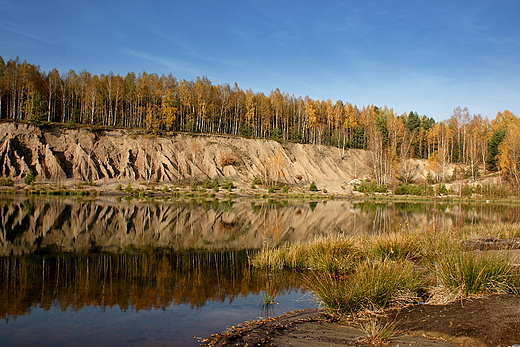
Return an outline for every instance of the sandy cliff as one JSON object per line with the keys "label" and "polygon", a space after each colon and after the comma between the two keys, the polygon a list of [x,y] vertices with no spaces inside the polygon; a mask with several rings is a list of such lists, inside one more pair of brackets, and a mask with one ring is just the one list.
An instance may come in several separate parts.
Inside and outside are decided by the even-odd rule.
{"label": "sandy cliff", "polygon": [[366,151],[360,150],[341,150],[334,147],[287,143],[283,144],[273,141],[261,139],[248,139],[225,136],[178,134],[170,136],[154,136],[139,134],[134,131],[116,129],[112,130],[72,129],[53,127],[42,129],[26,124],[0,123],[0,175],[20,181],[31,168],[36,172],[40,180],[63,183],[74,180],[111,182],[154,181],[170,183],[229,177],[238,185],[249,186],[254,176],[261,178],[265,183],[272,183],[307,186],[314,180],[319,187],[334,191],[345,192],[346,186],[353,178],[366,177],[368,172]]}

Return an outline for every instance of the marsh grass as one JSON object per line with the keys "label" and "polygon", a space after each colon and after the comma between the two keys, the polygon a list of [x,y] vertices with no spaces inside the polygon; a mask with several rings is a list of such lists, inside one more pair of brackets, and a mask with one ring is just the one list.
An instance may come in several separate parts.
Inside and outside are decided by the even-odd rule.
{"label": "marsh grass", "polygon": [[465,250],[462,241],[470,235],[485,235],[488,229],[488,235],[510,237],[517,234],[516,225],[509,229],[506,224],[475,231],[468,229],[450,229],[425,232],[413,231],[355,238],[341,237],[331,237],[319,238],[307,243],[270,248],[265,248],[250,259],[254,266],[267,269],[293,268],[302,271],[305,284],[317,297],[330,313],[347,314],[361,311],[369,307],[386,308],[392,306],[401,306],[414,302],[426,300],[431,303],[442,303],[451,301],[464,296],[494,293],[520,293],[520,270],[512,264],[511,258],[506,254],[499,252],[474,252]]}
{"label": "marsh grass", "polygon": [[290,246],[286,245],[274,248],[265,247],[256,256],[251,259],[251,263],[257,267],[271,269],[293,268],[294,269],[309,269],[320,270],[332,274],[344,273],[350,270],[357,262],[360,256],[360,252],[350,238],[336,237],[328,237],[324,238],[318,238],[310,242],[293,245]]}
{"label": "marsh grass", "polygon": [[305,279],[306,285],[313,291],[323,304],[326,309],[332,313],[348,314],[370,307],[386,308],[403,302],[412,300],[416,297],[420,282],[414,271],[413,264],[409,262],[395,262],[390,260],[380,261],[366,261],[357,264],[350,274],[341,278],[324,272],[311,272]]}
{"label": "marsh grass", "polygon": [[463,295],[493,293],[507,293],[516,291],[515,274],[515,270],[508,256],[500,253],[482,253],[455,251],[451,251],[446,253],[434,263],[432,271],[436,277],[438,286],[445,289],[448,292],[457,292]]}
{"label": "marsh grass", "polygon": [[389,259],[394,260],[412,260],[420,258],[422,254],[421,243],[419,242],[420,238],[418,233],[391,233],[389,234],[381,235],[369,238],[364,242],[363,247],[365,253],[368,258],[379,260]]}
{"label": "marsh grass", "polygon": [[466,238],[496,237],[501,239],[520,238],[520,223],[506,223],[501,222],[497,223],[493,223],[476,225],[461,227],[460,234]]}
{"label": "marsh grass", "polygon": [[390,320],[388,317],[370,313],[366,313],[364,318],[360,319],[360,328],[364,336],[363,341],[370,344],[378,346],[385,345],[387,344],[398,335],[401,325],[399,321],[395,320]]}
{"label": "marsh grass", "polygon": [[261,315],[267,317],[271,317],[274,313],[274,309],[275,305],[277,305],[276,299],[277,295],[276,296],[276,291],[271,290],[267,287],[263,292],[262,290],[260,306]]}
{"label": "marsh grass", "polygon": [[315,242],[310,243],[308,248],[303,251],[303,258],[306,259],[306,267],[324,271],[330,274],[334,274],[345,273],[351,270],[354,265],[359,261],[361,254],[351,238],[330,237],[313,240]]}

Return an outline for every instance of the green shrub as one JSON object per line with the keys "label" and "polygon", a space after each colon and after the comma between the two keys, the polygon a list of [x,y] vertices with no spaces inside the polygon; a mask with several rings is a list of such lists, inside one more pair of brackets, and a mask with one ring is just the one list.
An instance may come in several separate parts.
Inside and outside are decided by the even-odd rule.
{"label": "green shrub", "polygon": [[271,139],[279,142],[280,141],[282,140],[282,132],[280,128],[275,128],[271,131],[270,138]]}
{"label": "green shrub", "polygon": [[11,177],[0,177],[0,186],[14,186],[14,182]]}
{"label": "green shrub", "polygon": [[461,195],[467,197],[473,196],[472,195],[474,191],[473,187],[468,185],[464,185],[461,189]]}
{"label": "green shrub", "polygon": [[354,186],[354,190],[368,194],[377,193],[387,193],[388,189],[386,185],[379,185],[374,181],[370,181],[366,180],[368,181],[363,181],[358,185]]}
{"label": "green shrub", "polygon": [[249,124],[245,123],[239,128],[239,132],[241,136],[248,138],[252,136],[253,134],[253,130],[251,126]]}
{"label": "green shrub", "polygon": [[413,195],[420,196],[425,195],[425,186],[421,185],[410,184],[406,183],[403,183],[396,187],[394,194],[397,195]]}
{"label": "green shrub", "polygon": [[24,178],[24,183],[28,185],[34,184],[36,176],[33,170],[31,168]]}
{"label": "green shrub", "polygon": [[222,188],[227,190],[230,191],[234,188],[234,185],[231,179],[226,177],[222,183]]}
{"label": "green shrub", "polygon": [[309,188],[310,191],[314,192],[318,191],[318,189],[315,182],[313,181],[312,181]]}
{"label": "green shrub", "polygon": [[436,193],[438,195],[446,195],[453,194],[453,192],[452,190],[448,190],[445,184],[443,183],[442,183],[437,186]]}
{"label": "green shrub", "polygon": [[38,127],[42,127],[46,126],[51,123],[48,120],[47,104],[47,100],[38,92],[32,103],[32,107],[30,109],[30,114],[27,119],[30,124]]}
{"label": "green shrub", "polygon": [[293,142],[300,143],[302,140],[302,136],[301,132],[297,131],[299,130],[295,128],[291,130],[289,134],[289,140]]}
{"label": "green shrub", "polygon": [[207,189],[211,189],[212,187],[212,183],[210,179],[208,178],[206,178],[203,183],[202,186],[202,188]]}

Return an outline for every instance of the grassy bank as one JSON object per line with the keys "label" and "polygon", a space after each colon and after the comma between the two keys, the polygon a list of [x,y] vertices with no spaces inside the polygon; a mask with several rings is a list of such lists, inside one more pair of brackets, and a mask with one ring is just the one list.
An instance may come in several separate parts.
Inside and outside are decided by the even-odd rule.
{"label": "grassy bank", "polygon": [[321,238],[305,243],[263,249],[250,260],[255,267],[271,269],[292,268],[301,271],[307,287],[313,291],[329,312],[340,314],[348,314],[367,310],[382,309],[409,303],[426,302],[436,303],[449,301],[460,297],[493,293],[520,293],[520,271],[513,263],[507,251],[470,251],[465,248],[463,241],[487,238],[515,238],[520,236],[520,224],[495,224],[486,226],[466,227],[459,230],[427,231],[366,236],[358,238],[346,237],[329,237]]}

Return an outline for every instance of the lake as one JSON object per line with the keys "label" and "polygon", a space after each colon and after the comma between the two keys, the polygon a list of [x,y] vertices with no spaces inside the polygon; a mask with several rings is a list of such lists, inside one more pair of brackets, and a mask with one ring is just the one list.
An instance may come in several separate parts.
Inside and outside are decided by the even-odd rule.
{"label": "lake", "polygon": [[[292,271],[268,272],[250,268],[247,258],[261,247],[300,242],[324,235],[362,235],[395,231],[432,230],[478,223],[519,222],[520,206],[489,203],[441,203],[357,202],[348,200],[320,201],[203,200],[177,201],[169,199],[150,201],[129,200],[106,197],[93,200],[72,198],[48,198],[16,196],[2,196],[0,200],[0,316],[4,322],[0,327],[1,346],[92,346],[107,345],[130,346],[199,346],[198,338],[204,338],[247,320],[278,315],[288,311],[313,307],[317,305],[311,293],[305,290],[299,273]],[[265,305],[273,297],[276,304]]]}

